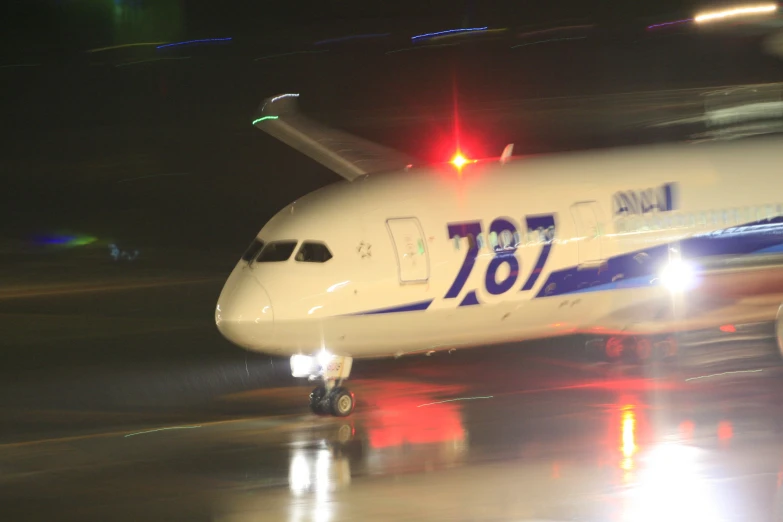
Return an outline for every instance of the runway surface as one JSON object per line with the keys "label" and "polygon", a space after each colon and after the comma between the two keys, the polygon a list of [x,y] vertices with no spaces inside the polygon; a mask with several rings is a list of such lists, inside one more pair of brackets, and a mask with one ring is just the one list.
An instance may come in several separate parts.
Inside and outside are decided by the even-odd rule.
{"label": "runway surface", "polygon": [[0,321],[24,325],[34,320],[40,327],[19,333],[18,348],[26,350],[30,361],[1,384],[0,500],[5,517],[28,520],[563,520],[774,520],[783,468],[781,389],[781,369],[765,325],[729,336],[719,332],[682,338],[685,351],[678,365],[652,368],[587,363],[573,339],[382,361],[356,362],[350,385],[359,400],[355,414],[347,419],[314,417],[306,410],[307,384],[287,377],[287,361],[255,356],[224,345],[207,318],[187,304],[207,301],[220,284],[190,281],[177,285],[107,288],[103,292],[17,297],[0,301]]}

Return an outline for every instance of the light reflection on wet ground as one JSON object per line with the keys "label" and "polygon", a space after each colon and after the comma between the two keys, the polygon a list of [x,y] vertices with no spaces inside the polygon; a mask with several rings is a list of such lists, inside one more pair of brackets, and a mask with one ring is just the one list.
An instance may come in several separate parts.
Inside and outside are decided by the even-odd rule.
{"label": "light reflection on wet ground", "polygon": [[769,365],[763,378],[755,374],[734,376],[728,387],[684,384],[679,378],[651,381],[632,375],[626,378],[583,376],[595,386],[547,389],[539,374],[545,365],[516,365],[516,383],[504,383],[505,393],[496,393],[493,368],[509,368],[509,354],[485,357],[478,373],[468,358],[421,365],[441,379],[429,379],[396,373],[383,378],[358,379],[352,384],[361,403],[355,415],[347,419],[317,418],[296,407],[285,416],[265,417],[260,413],[270,396],[297,405],[305,397],[303,387],[285,388],[231,396],[233,401],[257,401],[260,415],[224,421],[168,425],[160,420],[142,428],[67,439],[1,445],[2,503],[9,516],[33,520],[57,514],[57,519],[80,520],[330,520],[533,520],[771,520],[783,459],[781,452],[781,409],[775,402],[777,368]]}

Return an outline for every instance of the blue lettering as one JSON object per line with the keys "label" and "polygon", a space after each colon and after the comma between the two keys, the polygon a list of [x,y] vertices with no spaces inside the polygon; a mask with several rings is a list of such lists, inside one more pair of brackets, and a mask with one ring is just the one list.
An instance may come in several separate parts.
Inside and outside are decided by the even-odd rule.
{"label": "blue lettering", "polygon": [[[513,287],[518,277],[519,269],[519,263],[515,254],[517,247],[514,237],[517,232],[517,228],[510,220],[503,218],[499,218],[494,220],[490,226],[490,234],[495,233],[498,237],[498,243],[494,246],[495,256],[490,263],[485,278],[485,285],[488,292],[493,295],[499,295],[504,293]],[[496,278],[497,270],[504,264],[508,264],[509,268],[509,274],[503,281],[498,282]]]}
{"label": "blue lettering", "polygon": [[[491,224],[489,230],[489,245],[494,251],[495,255],[488,265],[485,277],[485,287],[488,293],[494,295],[502,295],[515,286],[520,274],[520,262],[516,255],[516,251],[520,244],[521,234],[510,218],[497,218]],[[477,239],[482,233],[481,221],[475,221],[448,224],[447,229],[450,239],[460,242],[463,237],[468,239],[468,251],[459,270],[444,299],[454,299],[460,295],[475,265],[476,258],[482,246]],[[555,214],[528,216],[525,219],[527,230],[526,236],[542,246],[538,259],[520,291],[528,291],[532,289],[543,271],[551,252],[555,237],[556,223]],[[463,299],[459,306],[479,305],[475,290],[471,290]],[[509,274],[501,281],[497,281],[497,272],[503,264],[509,265]]]}
{"label": "blue lettering", "polygon": [[477,238],[482,232],[481,221],[472,221],[472,222],[449,224],[447,228],[450,239],[464,237],[468,238],[469,247],[465,258],[456,278],[445,296],[448,299],[455,298],[459,295],[467,280],[475,264],[475,260],[479,250]]}
{"label": "blue lettering", "polygon": [[638,215],[647,214],[653,212],[668,212],[676,209],[675,195],[676,193],[676,183],[667,183],[655,188],[650,188],[639,190],[618,191],[612,197],[612,203],[613,213],[615,216]]}
{"label": "blue lettering", "polygon": [[524,285],[521,291],[527,291],[532,289],[543,270],[550,254],[555,235],[555,229],[556,223],[554,214],[549,215],[531,216],[526,217],[526,221],[528,230],[538,230],[540,233],[540,237],[543,242],[542,249],[532,271]]}

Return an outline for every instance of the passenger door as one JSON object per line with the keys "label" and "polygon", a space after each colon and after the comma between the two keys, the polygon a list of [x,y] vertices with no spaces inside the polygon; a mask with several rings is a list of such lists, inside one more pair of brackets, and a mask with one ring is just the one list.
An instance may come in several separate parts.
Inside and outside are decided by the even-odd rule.
{"label": "passenger door", "polygon": [[417,218],[408,217],[406,218],[395,218],[387,219],[386,223],[392,240],[397,257],[399,282],[403,284],[427,282],[429,277],[429,261],[424,233]]}
{"label": "passenger door", "polygon": [[578,263],[580,267],[588,267],[599,266],[603,264],[604,254],[602,247],[602,239],[605,228],[602,212],[597,202],[593,201],[577,202],[571,206],[571,212],[574,219],[578,238],[577,244],[578,250]]}

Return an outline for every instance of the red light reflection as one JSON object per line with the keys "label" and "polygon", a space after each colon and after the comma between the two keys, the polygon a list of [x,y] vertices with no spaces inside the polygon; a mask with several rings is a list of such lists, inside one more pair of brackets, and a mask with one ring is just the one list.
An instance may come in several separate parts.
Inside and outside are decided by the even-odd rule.
{"label": "red light reflection", "polygon": [[693,439],[694,431],[695,427],[693,422],[689,420],[684,420],[686,421],[681,422],[679,427],[682,436],[686,441],[690,441]]}
{"label": "red light reflection", "polygon": [[718,436],[719,440],[723,441],[727,441],[733,438],[733,424],[729,421],[721,421],[718,426]]}
{"label": "red light reflection", "polygon": [[462,387],[452,386],[447,387],[420,383],[382,381],[377,383],[377,388],[364,390],[363,394],[369,402],[377,404],[378,409],[367,420],[366,424],[370,446],[375,449],[406,445],[427,444],[451,441],[464,441],[466,436],[460,412],[462,405],[457,402],[437,403],[445,394],[451,396],[460,394]]}

